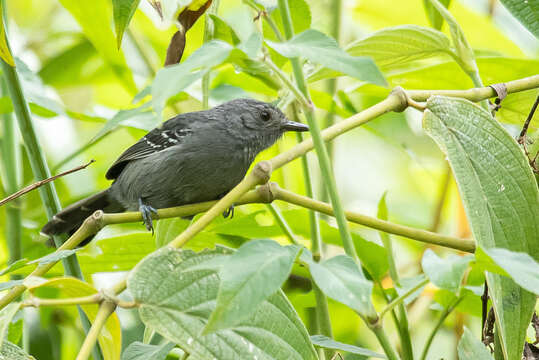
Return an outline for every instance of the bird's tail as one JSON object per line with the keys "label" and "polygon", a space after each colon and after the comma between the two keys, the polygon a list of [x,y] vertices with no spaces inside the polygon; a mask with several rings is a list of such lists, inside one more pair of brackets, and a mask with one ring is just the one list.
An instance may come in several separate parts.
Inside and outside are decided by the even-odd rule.
{"label": "bird's tail", "polygon": [[[58,213],[41,229],[41,233],[49,236],[61,234],[65,233],[70,235],[76,231],[82,224],[85,219],[91,215],[97,210],[102,210],[106,212],[121,212],[125,210],[123,206],[110,196],[108,189],[81,200],[70,205]],[[93,236],[85,240],[79,245],[83,245],[89,242]]]}

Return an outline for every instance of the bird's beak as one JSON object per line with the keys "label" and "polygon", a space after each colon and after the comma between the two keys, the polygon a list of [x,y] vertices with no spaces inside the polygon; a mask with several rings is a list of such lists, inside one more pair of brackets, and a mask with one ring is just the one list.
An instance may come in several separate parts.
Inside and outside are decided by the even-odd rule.
{"label": "bird's beak", "polygon": [[298,123],[300,122],[289,121],[285,121],[287,122],[283,123],[282,128],[285,131],[295,131],[302,132],[307,131],[310,129],[309,128],[306,124]]}

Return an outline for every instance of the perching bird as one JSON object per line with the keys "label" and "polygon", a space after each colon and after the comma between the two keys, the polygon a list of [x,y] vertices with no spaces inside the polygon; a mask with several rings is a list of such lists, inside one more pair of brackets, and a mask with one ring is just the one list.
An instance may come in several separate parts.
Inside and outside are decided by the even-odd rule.
{"label": "perching bird", "polygon": [[147,228],[153,231],[152,218],[151,213],[157,209],[219,199],[228,192],[242,180],[256,155],[273,144],[286,131],[308,131],[307,125],[288,120],[280,110],[271,104],[251,99],[236,99],[209,110],[182,114],[170,119],[151,131],[128,149],[116,160],[106,173],[106,178],[114,181],[109,188],[73,204],[57,214],[42,228],[42,233],[49,235],[74,232],[89,215],[100,209],[108,213],[140,210]]}

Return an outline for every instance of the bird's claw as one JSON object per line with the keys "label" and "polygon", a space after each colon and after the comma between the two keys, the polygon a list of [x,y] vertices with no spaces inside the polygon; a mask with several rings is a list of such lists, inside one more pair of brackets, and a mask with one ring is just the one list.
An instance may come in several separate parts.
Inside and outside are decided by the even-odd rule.
{"label": "bird's claw", "polygon": [[143,204],[142,200],[140,198],[139,201],[139,210],[141,213],[143,219],[143,223],[145,226],[147,230],[152,232],[152,235],[154,235],[153,221],[152,217],[152,213],[157,215],[157,210],[151,206]]}
{"label": "bird's claw", "polygon": [[230,207],[223,212],[223,214],[222,214],[225,219],[229,217],[230,217],[231,220],[234,216],[234,205],[231,205]]}

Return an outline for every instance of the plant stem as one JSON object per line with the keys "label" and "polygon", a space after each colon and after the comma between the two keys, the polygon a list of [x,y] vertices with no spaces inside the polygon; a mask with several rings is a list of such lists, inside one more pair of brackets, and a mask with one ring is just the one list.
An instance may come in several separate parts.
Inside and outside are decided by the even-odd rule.
{"label": "plant stem", "polygon": [[[218,9],[219,4],[219,0],[213,0],[210,6],[205,15],[205,22],[203,38],[203,43],[209,42],[213,37],[213,23],[210,19],[210,14],[216,14]],[[204,110],[209,108],[209,97],[210,75],[210,70],[202,77],[202,107]]]}
{"label": "plant stem", "polygon": [[462,302],[463,297],[459,297],[461,298],[456,299],[454,303],[452,305],[445,309],[437,323],[430,334],[428,338],[422,353],[420,360],[425,360],[429,350],[431,344],[440,327],[441,327],[443,323],[448,316],[460,302],[461,300]]}
{"label": "plant stem", "polygon": [[[394,310],[392,308],[391,312],[397,328],[401,342],[402,352],[403,358],[407,360],[413,360],[413,347],[411,341],[409,329],[407,312],[403,303],[398,304],[399,318],[397,316]],[[395,287],[400,285],[400,281],[394,256],[394,254],[391,240],[388,233],[380,231],[380,237],[384,246],[386,249],[389,268],[389,273]],[[378,217],[382,220],[387,221],[388,219],[387,207],[385,201],[385,194],[381,201],[385,207],[385,211],[379,206]],[[380,283],[380,287],[383,294],[386,295]]]}
{"label": "plant stem", "polygon": [[[21,183],[22,173],[20,147],[18,140],[13,117],[9,114],[2,114],[3,131],[2,154],[2,162],[4,166],[3,173],[3,182],[6,194],[12,194],[18,191]],[[6,206],[6,216],[5,235],[8,246],[9,256],[8,262],[10,264],[22,258],[22,248],[21,248],[22,234],[21,200],[16,200]],[[2,96],[7,94],[7,86],[3,76],[0,83]],[[20,276],[12,275],[13,280],[20,278]]]}
{"label": "plant stem", "polygon": [[[427,243],[446,247],[468,252],[475,252],[475,242],[469,239],[465,239],[449,236],[433,233],[425,230],[408,227],[353,212],[346,211],[345,216],[349,221],[375,229]],[[298,195],[283,189],[276,189],[278,185],[271,183],[272,191],[276,199],[284,201],[329,215],[333,216],[334,212],[332,208],[329,204]]]}
{"label": "plant stem", "polygon": [[39,298],[30,298],[24,301],[22,304],[23,307],[29,307],[52,306],[79,305],[88,304],[96,304],[103,300],[101,294],[98,293],[96,294],[82,297],[70,298],[53,299]]}
{"label": "plant stem", "polygon": [[281,228],[284,234],[285,234],[292,244],[299,245],[300,245],[293,232],[286,220],[283,216],[280,210],[272,203],[266,205],[268,209]]}
{"label": "plant stem", "polygon": [[[327,150],[322,137],[317,121],[315,120],[314,111],[310,99],[303,72],[298,58],[290,59],[297,86],[309,103],[304,105],[304,111],[316,151],[324,182],[333,206],[340,233],[345,251],[359,266],[360,262],[348,226],[337,190],[336,182],[334,177]],[[293,29],[288,0],[278,0],[278,4],[282,20],[286,38],[291,39],[294,33]]]}
{"label": "plant stem", "polygon": [[379,319],[382,320],[383,316],[389,311],[393,309],[396,306],[402,303],[406,298],[414,293],[419,289],[424,286],[429,282],[429,279],[424,279],[424,280],[420,282],[416,285],[405,292],[405,293],[400,296],[396,298],[390,303],[381,311],[379,315]]}
{"label": "plant stem", "polygon": [[391,344],[381,324],[382,323],[373,326],[370,326],[370,328],[376,336],[386,355],[389,360],[399,360],[399,356],[398,355]]}
{"label": "plant stem", "polygon": [[109,316],[115,311],[116,305],[112,302],[104,301],[100,306],[95,319],[89,331],[77,356],[76,360],[85,360],[89,358],[91,351],[96,343],[98,337],[101,330],[105,324]]}
{"label": "plant stem", "polygon": [[443,208],[443,206],[447,198],[448,191],[451,178],[451,169],[448,163],[446,161],[446,167],[440,188],[435,210],[434,215],[433,223],[430,229],[431,231],[436,232],[439,227],[441,219],[441,215]]}

